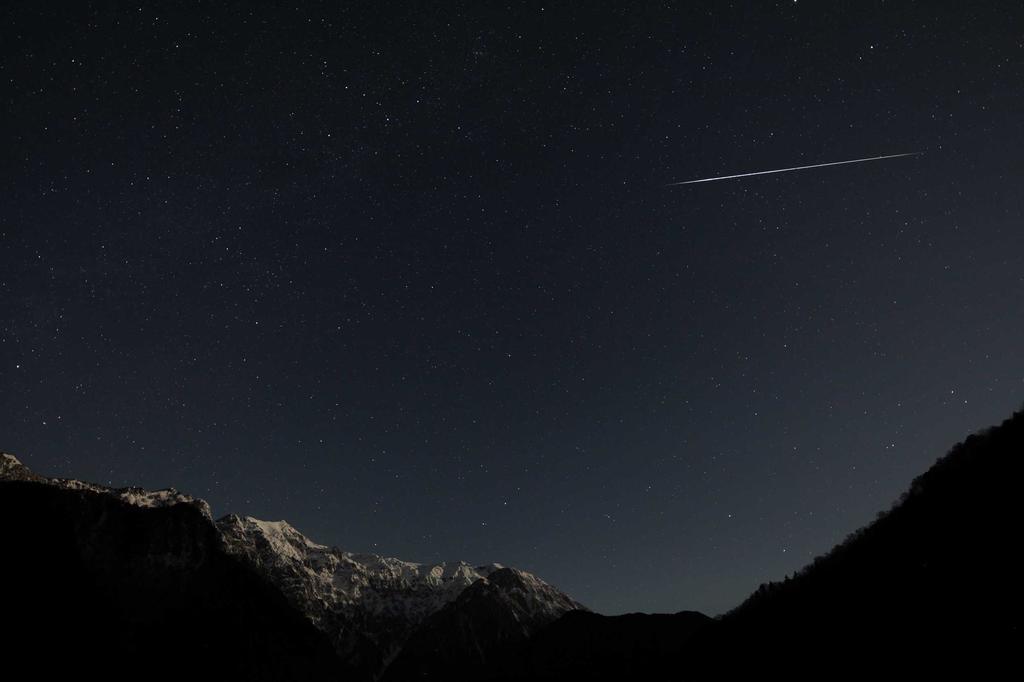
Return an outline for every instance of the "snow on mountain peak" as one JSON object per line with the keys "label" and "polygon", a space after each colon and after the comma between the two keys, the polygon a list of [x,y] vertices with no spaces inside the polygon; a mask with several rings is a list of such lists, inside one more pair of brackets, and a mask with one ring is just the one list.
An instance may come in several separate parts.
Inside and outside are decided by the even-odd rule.
{"label": "snow on mountain peak", "polygon": [[289,599],[329,636],[341,656],[359,660],[377,671],[396,654],[410,634],[429,617],[454,601],[471,586],[486,581],[489,576],[511,571],[516,583],[508,592],[524,603],[522,611],[526,616],[560,614],[580,606],[531,574],[497,564],[474,566],[464,562],[417,563],[368,553],[353,553],[314,542],[285,521],[270,522],[231,514],[215,522],[229,552],[254,566],[281,588]]}
{"label": "snow on mountain peak", "polygon": [[177,504],[187,504],[200,510],[208,519],[212,520],[212,512],[206,501],[178,491],[173,488],[168,488],[151,491],[135,487],[115,489],[110,491],[124,501],[134,506],[150,508],[171,506]]}
{"label": "snow on mountain peak", "polygon": [[197,509],[212,521],[210,506],[203,500],[180,492],[172,488],[151,491],[136,487],[113,488],[75,479],[49,478],[34,473],[14,456],[8,453],[0,453],[0,480],[23,480],[43,483],[70,490],[84,490],[113,496],[132,506],[147,508],[164,507],[180,504],[186,504]]}
{"label": "snow on mountain peak", "polygon": [[[286,560],[296,562],[310,561],[314,558],[329,551],[328,547],[313,542],[284,520],[278,521],[265,521],[249,516],[230,514],[216,521],[217,526],[227,543],[229,550],[241,548],[239,541],[243,538],[259,549],[265,560],[279,561]],[[247,554],[247,558],[253,559],[258,558]],[[255,562],[262,565],[264,561]]]}
{"label": "snow on mountain peak", "polygon": [[170,488],[152,491],[136,487],[113,488],[74,479],[46,478],[33,473],[11,454],[0,452],[0,480],[36,482],[65,489],[112,496],[134,507],[155,508],[186,504],[198,509],[217,529],[226,551],[254,568],[277,587],[307,618],[331,639],[337,652],[346,662],[373,676],[379,675],[395,657],[412,634],[432,616],[460,599],[475,599],[474,603],[501,603],[520,623],[542,624],[581,606],[534,575],[495,563],[475,566],[461,561],[430,563],[417,563],[375,554],[350,552],[314,542],[286,521],[265,521],[253,517],[230,514],[213,522],[207,502]]}
{"label": "snow on mountain peak", "polygon": [[12,454],[4,452],[0,454],[0,480],[41,480],[43,479],[32,472],[16,457]]}
{"label": "snow on mountain peak", "polygon": [[423,564],[367,553],[354,553],[320,544],[310,539],[285,521],[265,521],[248,516],[229,515],[218,520],[216,524],[230,551],[265,569],[299,573],[314,587],[314,591],[327,602],[363,603],[371,601],[371,595],[398,590],[418,591],[430,604],[428,611],[455,597],[462,588],[500,568],[498,564],[474,567],[464,562],[445,562],[434,564]]}

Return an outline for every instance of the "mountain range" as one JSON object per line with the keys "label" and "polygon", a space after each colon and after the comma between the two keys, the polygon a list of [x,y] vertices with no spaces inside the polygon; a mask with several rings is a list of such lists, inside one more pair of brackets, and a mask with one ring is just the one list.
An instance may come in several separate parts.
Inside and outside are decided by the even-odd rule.
{"label": "mountain range", "polygon": [[[32,472],[13,455],[0,453],[0,505],[7,518],[19,520],[5,528],[5,547],[13,540],[16,565],[4,567],[4,584],[23,584],[38,579],[40,569],[53,570],[60,562],[43,560],[37,544],[75,556],[64,563],[80,572],[88,584],[53,581],[43,589],[72,603],[81,598],[104,599],[114,611],[106,617],[127,623],[160,615],[138,615],[136,605],[155,601],[158,614],[185,609],[182,604],[161,603],[162,582],[174,582],[176,595],[188,591],[212,562],[273,594],[278,609],[282,596],[296,617],[319,632],[308,639],[332,647],[336,666],[349,679],[378,679],[389,669],[410,669],[410,655],[423,662],[425,647],[448,638],[448,633],[435,634],[449,623],[457,620],[464,649],[485,656],[497,647],[520,643],[567,612],[585,607],[530,573],[495,563],[476,567],[463,562],[422,564],[371,554],[348,552],[314,542],[285,521],[267,521],[230,514],[214,521],[208,503],[172,489],[113,488],[72,479],[48,478]],[[23,607],[30,612],[36,607],[30,602]]]}
{"label": "mountain range", "polygon": [[460,562],[424,564],[346,551],[314,542],[286,522],[231,515],[214,520],[206,503],[172,489],[110,488],[77,480],[49,478],[33,473],[12,455],[0,455],[0,530],[4,660],[9,670],[25,664],[46,675],[79,675],[90,669],[116,679],[168,679],[192,676],[264,680],[414,680],[701,679],[767,673],[800,678],[858,675],[944,673],[991,674],[1015,662],[1021,648],[1020,509],[1018,498],[1024,452],[1024,411],[967,438],[920,476],[890,510],[797,573],[764,585],[733,610],[715,619],[693,612],[599,616],[534,575],[497,564],[475,566]]}

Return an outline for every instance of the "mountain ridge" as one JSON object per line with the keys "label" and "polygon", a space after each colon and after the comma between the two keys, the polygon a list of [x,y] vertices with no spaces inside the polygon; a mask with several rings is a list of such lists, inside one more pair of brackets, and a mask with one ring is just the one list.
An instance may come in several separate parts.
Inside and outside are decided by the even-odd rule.
{"label": "mountain ridge", "polygon": [[134,486],[116,488],[75,479],[50,477],[44,477],[32,471],[12,454],[0,451],[0,480],[17,480],[43,483],[65,489],[87,490],[116,497],[133,506],[154,508],[184,504],[195,507],[208,519],[212,521],[212,512],[208,503],[204,500],[181,492],[174,488],[150,490]]}
{"label": "mountain ridge", "polygon": [[33,483],[57,489],[99,495],[139,509],[172,509],[180,505],[198,510],[216,534],[224,552],[251,569],[275,586],[293,607],[328,638],[339,658],[357,678],[377,679],[399,654],[406,641],[435,614],[471,587],[497,573],[514,576],[518,582],[513,591],[533,607],[525,611],[519,603],[503,602],[503,606],[526,624],[523,637],[571,610],[586,608],[532,574],[496,563],[474,566],[465,562],[417,563],[370,553],[350,552],[313,541],[285,520],[269,521],[231,513],[214,520],[208,503],[171,488],[151,492],[137,487],[115,488],[73,479],[51,478],[36,474],[10,453],[0,453],[0,481]]}
{"label": "mountain ridge", "polygon": [[212,678],[263,680],[310,680],[340,679],[348,675],[325,637],[285,600],[277,588],[226,553],[211,522],[192,504],[141,507],[111,494],[20,477],[0,480],[0,544],[4,549],[4,560],[0,562],[0,589],[3,617],[0,621],[0,641],[4,642],[4,672],[26,671],[25,679],[75,679],[90,670],[102,671],[104,679],[180,680],[184,671]]}
{"label": "mountain ridge", "polygon": [[[275,651],[306,651],[311,660],[283,657],[273,679],[298,679],[331,667],[322,655],[325,646],[343,673],[330,679],[384,680],[432,679],[516,682],[565,679],[701,679],[781,670],[798,679],[846,674],[998,671],[1013,663],[1024,636],[1017,617],[1024,605],[1018,581],[1024,566],[1015,547],[1020,528],[1019,483],[1024,476],[1024,410],[998,424],[968,436],[917,477],[890,509],[793,575],[763,585],[739,605],[715,620],[694,612],[608,616],[593,613],[532,574],[496,564],[472,566],[463,562],[420,564],[369,554],[351,553],[314,542],[285,521],[269,521],[229,514],[213,522],[190,497],[40,477],[9,455],[0,456],[0,505],[10,518],[27,517],[4,527],[3,547],[26,547],[11,554],[24,561],[0,562],[1,585],[48,587],[63,575],[59,560],[35,561],[56,552],[76,567],[71,584],[85,591],[84,598],[63,585],[57,596],[99,611],[120,639],[149,652],[124,624],[137,622],[189,644],[197,640],[175,633],[185,612],[163,592],[183,595],[190,609],[206,614],[212,595],[215,622],[238,623],[241,607],[215,590],[208,567],[253,591],[256,614],[289,613],[279,622],[256,619],[241,648],[259,660],[262,643],[276,636]],[[26,599],[22,616],[31,621],[39,612],[31,590],[17,589],[13,596]],[[62,600],[43,594],[41,602],[60,612]],[[25,508],[39,509],[42,522],[23,512]],[[159,578],[156,587],[144,578],[153,570]],[[227,595],[245,596],[232,582]],[[170,629],[156,616],[171,613]],[[226,671],[241,663],[219,660]]]}

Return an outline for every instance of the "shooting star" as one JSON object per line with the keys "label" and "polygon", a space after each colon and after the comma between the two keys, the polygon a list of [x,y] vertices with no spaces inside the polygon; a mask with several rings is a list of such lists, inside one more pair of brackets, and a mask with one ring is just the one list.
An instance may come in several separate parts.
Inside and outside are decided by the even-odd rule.
{"label": "shooting star", "polygon": [[780,173],[832,166],[858,163],[903,157],[920,155],[925,152],[913,152],[833,162],[762,171],[737,174],[669,183],[665,187],[680,185],[702,183],[762,175]]}

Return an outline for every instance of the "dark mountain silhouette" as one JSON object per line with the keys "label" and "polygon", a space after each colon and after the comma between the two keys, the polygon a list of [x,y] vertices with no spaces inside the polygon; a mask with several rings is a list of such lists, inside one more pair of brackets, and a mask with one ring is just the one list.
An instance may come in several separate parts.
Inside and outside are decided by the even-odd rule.
{"label": "dark mountain silhouette", "polygon": [[[1014,661],[1021,647],[1022,563],[1019,550],[1021,531],[1021,488],[1024,458],[1024,410],[997,426],[969,437],[917,478],[891,510],[789,579],[764,585],[723,619],[714,634],[693,642],[727,665],[728,652],[740,644],[760,666],[793,669],[794,660],[806,668],[844,660],[847,668],[867,668],[883,664],[917,670],[991,666]],[[730,667],[741,667],[746,662],[733,660]]]}
{"label": "dark mountain silhouette", "polygon": [[[1015,666],[1021,640],[1020,486],[1024,453],[1024,411],[999,425],[969,437],[918,478],[889,511],[793,576],[764,585],[734,610],[715,620],[699,614],[601,616],[579,609],[575,602],[529,573],[495,566],[416,626],[384,673],[385,682],[419,679],[470,680],[687,680],[771,674],[790,678],[913,675],[959,672],[977,677]],[[265,680],[360,679],[366,675],[342,664],[321,631],[272,584],[227,549],[204,504],[175,491],[105,490],[90,484],[37,477],[8,456],[0,464],[0,586],[2,597],[4,660],[8,670],[26,663],[49,678],[102,668],[104,677],[158,679],[195,675],[212,678]]]}
{"label": "dark mountain silhouette", "polygon": [[[200,510],[186,504],[144,509],[95,491],[67,489],[32,480],[0,480],[0,583],[4,672],[16,679],[76,679],[90,670],[102,679],[182,679],[311,680],[342,679],[345,675],[325,638],[268,583],[225,553],[215,530]],[[32,672],[23,678],[13,674],[18,669]]]}
{"label": "dark mountain silhouette", "polygon": [[829,678],[857,673],[876,675],[995,671],[1015,665],[1022,643],[1022,563],[1020,558],[1022,462],[1024,458],[1024,412],[1018,412],[1000,425],[969,437],[916,479],[892,509],[793,576],[764,585],[733,611],[714,621],[695,618],[679,623],[679,616],[614,618],[571,612],[533,638],[527,671],[507,675],[507,679],[621,679],[639,674],[643,679],[702,679],[768,673],[801,678]]}
{"label": "dark mountain silhouette", "polygon": [[580,611],[567,614],[533,638],[526,648],[519,677],[538,680],[593,679],[650,679],[665,672],[668,657],[695,634],[713,625],[712,619],[702,613],[685,611],[674,614],[650,614],[636,613],[617,616],[607,616]]}
{"label": "dark mountain silhouette", "polygon": [[[285,522],[229,515],[214,523],[207,503],[172,489],[112,488],[73,479],[48,478],[33,473],[12,455],[0,452],[0,539],[4,560],[0,565],[4,631],[0,640],[28,662],[46,661],[46,672],[55,676],[79,672],[83,660],[115,665],[114,677],[174,678],[187,674],[226,679],[287,680],[320,679],[374,680],[393,662],[414,676],[454,660],[487,664],[566,612],[584,607],[534,575],[496,564],[473,567],[462,562],[419,564],[368,554],[354,554],[315,543]],[[477,630],[467,639],[448,627],[468,617]],[[60,646],[61,657],[46,657]]]}
{"label": "dark mountain silhouette", "polygon": [[505,677],[513,670],[523,670],[520,666],[527,643],[534,634],[566,613],[587,613],[560,592],[527,573],[512,568],[503,568],[469,586],[453,601],[427,619],[412,636],[385,674],[386,682],[399,682],[410,679],[448,679],[485,680]]}

